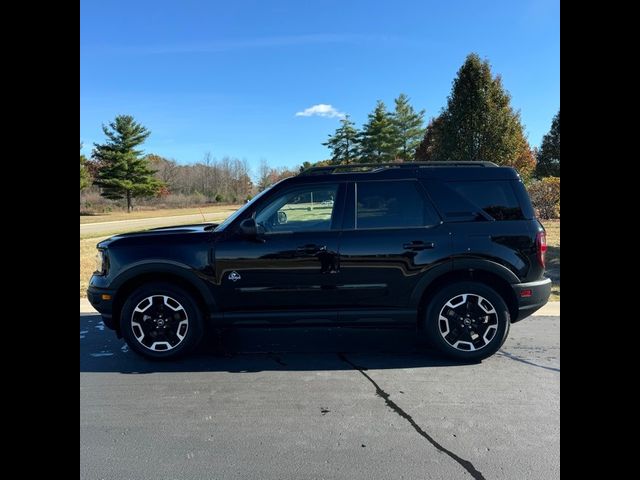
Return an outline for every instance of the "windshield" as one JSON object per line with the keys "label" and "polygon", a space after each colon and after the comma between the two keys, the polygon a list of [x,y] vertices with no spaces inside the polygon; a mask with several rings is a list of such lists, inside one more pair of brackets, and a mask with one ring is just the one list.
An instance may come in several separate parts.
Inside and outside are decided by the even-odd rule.
{"label": "windshield", "polygon": [[231,215],[216,227],[214,231],[218,232],[222,231],[237,218],[244,212],[256,201],[260,198],[274,186],[270,186],[258,194]]}

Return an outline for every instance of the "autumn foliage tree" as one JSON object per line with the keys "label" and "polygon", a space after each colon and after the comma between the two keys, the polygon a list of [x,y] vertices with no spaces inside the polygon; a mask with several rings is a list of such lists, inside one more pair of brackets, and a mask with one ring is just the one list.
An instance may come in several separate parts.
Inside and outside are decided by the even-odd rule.
{"label": "autumn foliage tree", "polygon": [[560,178],[550,176],[539,180],[535,180],[530,183],[527,188],[532,204],[536,210],[538,216],[542,219],[546,219],[559,218],[560,214]]}
{"label": "autumn foliage tree", "polygon": [[[91,177],[87,163],[88,163],[87,158],[82,154],[80,154],[80,191],[88,187],[91,183]],[[82,148],[82,143],[79,147]]]}
{"label": "autumn foliage tree", "polygon": [[439,117],[432,118],[426,128],[423,139],[418,146],[415,153],[415,161],[431,161],[436,160],[435,156],[438,152],[435,150],[440,146],[442,131],[442,116],[437,116]]}

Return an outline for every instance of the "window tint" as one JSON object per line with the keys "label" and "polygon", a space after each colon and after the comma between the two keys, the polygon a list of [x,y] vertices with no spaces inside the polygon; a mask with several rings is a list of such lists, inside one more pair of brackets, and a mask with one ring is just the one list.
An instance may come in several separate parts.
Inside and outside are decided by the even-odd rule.
{"label": "window tint", "polygon": [[333,218],[335,202],[338,188],[337,184],[311,186],[301,187],[286,191],[279,195],[256,214],[256,223],[264,229],[265,233],[273,233],[311,231],[330,230]]}
{"label": "window tint", "polygon": [[476,205],[497,220],[518,220],[524,218],[520,207],[510,183],[506,181],[470,181],[466,182],[450,182],[449,185],[456,191],[472,203]]}
{"label": "window tint", "polygon": [[360,182],[356,184],[357,205],[356,220],[356,228],[361,229],[372,228],[417,227],[432,225],[439,223],[439,219],[431,206],[427,203],[424,195],[418,190],[419,186],[415,181],[390,181],[385,182]]}

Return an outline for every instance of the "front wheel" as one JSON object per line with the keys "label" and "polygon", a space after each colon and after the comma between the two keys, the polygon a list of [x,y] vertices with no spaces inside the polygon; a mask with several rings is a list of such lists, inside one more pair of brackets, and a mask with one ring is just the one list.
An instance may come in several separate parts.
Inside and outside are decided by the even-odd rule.
{"label": "front wheel", "polygon": [[132,350],[149,358],[158,359],[176,358],[193,350],[200,341],[203,335],[202,316],[197,304],[190,294],[176,285],[158,282],[143,285],[134,290],[125,302],[122,309],[120,321],[121,331],[127,343]]}
{"label": "front wheel", "polygon": [[424,321],[424,328],[430,342],[444,354],[454,359],[466,361],[478,361],[493,355],[503,344],[507,337],[510,324],[509,310],[504,300],[496,291],[484,284],[476,282],[460,282],[443,288],[437,292],[427,306]]}

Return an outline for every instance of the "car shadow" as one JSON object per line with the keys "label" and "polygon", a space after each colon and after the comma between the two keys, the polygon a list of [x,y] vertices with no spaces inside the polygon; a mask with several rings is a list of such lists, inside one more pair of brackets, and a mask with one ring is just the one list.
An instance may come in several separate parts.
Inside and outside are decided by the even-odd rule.
{"label": "car shadow", "polygon": [[[99,315],[80,315],[80,372],[146,373],[167,372],[227,372],[240,373],[270,371],[308,371],[347,370],[355,368],[353,364],[362,369],[386,369],[457,366],[462,364],[444,358],[435,351],[427,347],[414,330],[383,328],[290,327],[284,328],[235,328],[223,330],[221,337],[209,336],[195,352],[184,358],[170,361],[155,361],[146,359],[130,351],[123,339],[117,339],[115,333],[104,326]],[[349,358],[350,363],[345,361],[345,355]]]}

